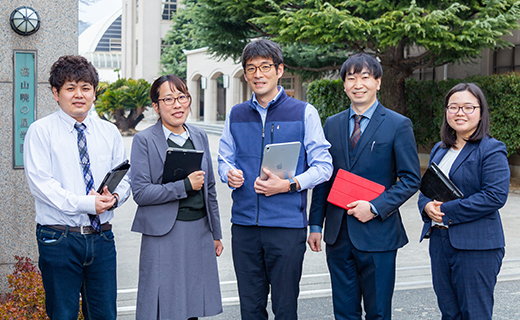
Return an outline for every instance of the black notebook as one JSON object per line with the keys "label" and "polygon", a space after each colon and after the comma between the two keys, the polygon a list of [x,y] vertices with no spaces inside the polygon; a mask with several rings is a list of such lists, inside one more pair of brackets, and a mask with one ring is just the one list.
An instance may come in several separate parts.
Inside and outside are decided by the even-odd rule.
{"label": "black notebook", "polygon": [[107,173],[97,191],[97,192],[101,194],[105,185],[108,186],[108,190],[111,194],[118,185],[128,171],[130,167],[128,160],[126,160],[120,164]]}
{"label": "black notebook", "polygon": [[420,189],[423,195],[433,200],[444,202],[461,198],[464,197],[462,193],[444,173],[439,168],[436,163],[432,162],[426,171],[422,178]]}
{"label": "black notebook", "polygon": [[174,182],[178,180],[183,180],[191,173],[198,170],[201,170],[201,166],[203,155],[203,151],[190,149],[168,148],[164,165],[162,183]]}

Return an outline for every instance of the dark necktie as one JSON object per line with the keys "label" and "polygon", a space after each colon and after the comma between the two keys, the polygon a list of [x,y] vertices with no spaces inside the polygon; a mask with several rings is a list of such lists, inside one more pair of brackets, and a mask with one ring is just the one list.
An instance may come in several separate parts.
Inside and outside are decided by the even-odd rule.
{"label": "dark necktie", "polygon": [[[79,150],[80,161],[82,168],[84,180],[86,187],[86,194],[88,195],[91,189],[93,189],[94,185],[93,177],[90,168],[90,163],[88,151],[87,147],[87,143],[84,131],[86,127],[85,124],[76,122],[74,126],[78,133],[77,136],[78,152]],[[100,230],[100,219],[98,215],[89,215],[92,227],[99,232]]]}
{"label": "dark necktie", "polygon": [[354,149],[361,136],[360,121],[363,116],[362,116],[355,114],[355,122],[354,129],[353,131],[350,139],[353,150]]}

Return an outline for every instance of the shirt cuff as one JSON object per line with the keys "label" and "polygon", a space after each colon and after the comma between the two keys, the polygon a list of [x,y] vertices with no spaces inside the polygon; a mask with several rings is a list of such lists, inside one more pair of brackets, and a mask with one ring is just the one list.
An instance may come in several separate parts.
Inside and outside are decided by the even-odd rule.
{"label": "shirt cuff", "polygon": [[369,202],[369,205],[370,203],[372,213],[376,214],[375,215],[374,218],[379,216],[379,214],[376,208],[373,204]]}
{"label": "shirt cuff", "polygon": [[318,225],[309,225],[309,229],[310,233],[322,233],[322,227]]}
{"label": "shirt cuff", "polygon": [[83,196],[78,196],[78,204],[77,209],[78,207],[78,213],[84,214],[82,213],[84,213],[96,215],[95,201],[96,197],[97,196],[90,195],[87,195]]}

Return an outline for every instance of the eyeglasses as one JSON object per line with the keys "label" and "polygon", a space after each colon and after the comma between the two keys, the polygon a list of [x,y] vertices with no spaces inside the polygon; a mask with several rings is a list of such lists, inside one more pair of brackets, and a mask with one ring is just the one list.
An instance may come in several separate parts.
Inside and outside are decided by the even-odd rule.
{"label": "eyeglasses", "polygon": [[277,65],[274,63],[270,64],[264,64],[258,67],[254,66],[247,66],[245,70],[246,74],[253,74],[257,72],[255,71],[259,68],[262,73],[266,73],[270,71],[273,65]]}
{"label": "eyeglasses", "polygon": [[181,95],[176,98],[172,97],[168,97],[163,99],[158,99],[158,101],[163,101],[165,105],[169,106],[173,105],[177,100],[180,104],[186,104],[189,100],[189,96],[187,95]]}
{"label": "eyeglasses", "polygon": [[457,113],[462,109],[465,114],[472,114],[475,110],[475,109],[481,107],[479,106],[475,106],[470,104],[466,104],[462,106],[459,106],[455,104],[451,104],[446,107],[447,111],[451,114],[455,114]]}

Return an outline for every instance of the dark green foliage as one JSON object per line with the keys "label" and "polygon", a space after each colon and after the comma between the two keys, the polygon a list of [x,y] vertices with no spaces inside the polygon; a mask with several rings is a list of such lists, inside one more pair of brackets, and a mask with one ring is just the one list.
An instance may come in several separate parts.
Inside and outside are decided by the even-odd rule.
{"label": "dark green foliage", "polygon": [[135,80],[122,78],[111,84],[100,84],[97,90],[96,111],[100,117],[105,120],[112,121],[119,129],[122,133],[131,134],[135,132],[135,127],[144,117],[143,113],[152,103],[149,97],[151,85],[144,79]]}
{"label": "dark green foliage", "polygon": [[[477,84],[483,91],[488,102],[491,122],[490,132],[492,136],[506,144],[509,155],[519,153],[520,149],[520,73],[511,73],[502,75],[482,76],[474,76],[463,79],[450,79],[443,81],[419,81],[412,79],[408,79],[405,86],[408,109],[407,116],[412,120],[416,141],[419,146],[430,148],[440,140],[440,130],[444,114],[444,101],[446,93],[456,84],[462,82],[472,82]],[[326,118],[348,108],[351,104],[343,90],[343,84],[341,80],[319,80],[311,83],[308,88],[307,94],[309,102],[317,108],[323,123]]]}
{"label": "dark green foliage", "polygon": [[350,106],[350,101],[344,91],[343,82],[342,80],[333,80],[324,79],[311,82],[308,86],[307,93],[308,102],[317,108],[323,125],[327,118],[349,108]]}

